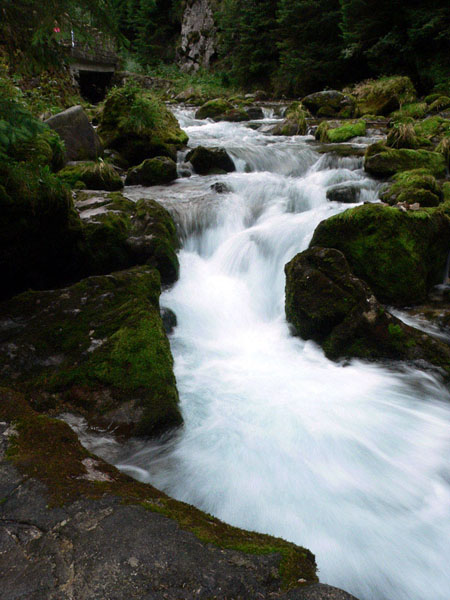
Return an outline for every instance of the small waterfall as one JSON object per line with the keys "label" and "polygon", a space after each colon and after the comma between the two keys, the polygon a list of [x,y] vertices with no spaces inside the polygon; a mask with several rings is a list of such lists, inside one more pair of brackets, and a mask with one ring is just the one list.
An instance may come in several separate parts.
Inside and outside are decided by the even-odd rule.
{"label": "small waterfall", "polygon": [[[132,441],[120,450],[103,441],[95,450],[114,460],[122,469],[234,525],[279,536],[309,547],[316,555],[322,581],[342,587],[363,600],[448,600],[450,540],[450,428],[450,393],[436,376],[412,368],[352,361],[345,365],[330,362],[316,345],[291,336],[284,317],[284,266],[296,253],[307,248],[316,226],[323,220],[349,207],[326,199],[326,192],[332,185],[348,183],[361,189],[360,200],[376,201],[379,185],[363,172],[361,158],[316,154],[308,145],[308,138],[275,138],[240,124],[197,121],[193,111],[176,109],[176,115],[189,134],[190,144],[226,148],[239,170],[235,173],[178,180],[169,187],[129,189],[128,197],[153,197],[173,213],[183,238],[180,281],[161,297],[162,304],[177,313],[178,325],[170,337],[185,426],[166,444]],[[220,194],[210,187],[219,181],[230,191]]]}

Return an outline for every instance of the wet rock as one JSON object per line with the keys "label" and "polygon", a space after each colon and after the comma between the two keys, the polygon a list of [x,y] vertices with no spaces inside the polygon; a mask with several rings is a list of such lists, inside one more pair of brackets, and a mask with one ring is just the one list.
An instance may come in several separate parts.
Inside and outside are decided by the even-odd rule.
{"label": "wet rock", "polygon": [[350,185],[339,184],[334,186],[333,186],[327,190],[326,196],[329,201],[332,201],[344,203],[356,203],[359,201],[360,193],[360,189],[354,186]]}
{"label": "wet rock", "polygon": [[310,94],[302,99],[302,104],[315,115],[319,117],[331,117],[350,118],[354,116],[356,107],[356,102],[352,97],[335,90],[327,90]]}
{"label": "wet rock", "polygon": [[198,119],[205,119],[210,118],[217,122],[221,121],[238,122],[249,121],[250,119],[249,115],[243,108],[234,106],[231,102],[220,98],[209,101],[199,108],[195,116]]}
{"label": "wet rock", "polygon": [[123,188],[123,182],[120,176],[113,166],[103,161],[97,162],[78,162],[70,163],[58,172],[58,176],[72,188],[96,190],[117,191]]}
{"label": "wet rock", "polygon": [[357,600],[355,597],[340,589],[324,584],[318,584],[310,586],[290,591],[286,595],[282,597],[282,600]]}
{"label": "wet rock", "polygon": [[51,117],[45,121],[48,126],[59,134],[65,143],[66,157],[66,161],[73,161],[94,160],[100,156],[102,152],[102,144],[95,130],[90,123],[88,117],[81,106],[74,106],[58,114]]}
{"label": "wet rock", "polygon": [[299,135],[306,135],[308,131],[308,127],[306,119],[308,115],[302,104],[298,102],[294,102],[286,109],[284,121],[273,128],[271,132],[272,135],[288,136]]}
{"label": "wet rock", "polygon": [[446,166],[444,156],[436,152],[431,152],[426,150],[396,149],[390,148],[382,142],[378,142],[368,147],[365,156],[364,169],[372,175],[380,177],[388,177],[393,175],[398,172],[419,169],[427,169],[434,177],[444,177],[446,172]]}
{"label": "wet rock", "polygon": [[126,185],[139,185],[148,186],[168,184],[177,178],[177,170],[176,163],[171,159],[167,157],[154,157],[156,158],[146,160],[138,166],[128,172],[126,180]]}
{"label": "wet rock", "polygon": [[328,358],[332,359],[347,358],[413,360],[422,361],[443,369],[450,375],[450,347],[420,331],[408,326],[385,310],[379,303],[366,283],[353,275],[343,254],[332,248],[311,247],[306,251],[295,256],[286,266],[286,317],[294,327],[295,331],[305,339],[312,339],[321,344]]}
{"label": "wet rock", "polygon": [[217,194],[221,194],[228,193],[232,191],[230,187],[226,184],[223,182],[217,182],[211,185],[211,189],[217,193]]}
{"label": "wet rock", "polygon": [[[123,425],[129,433],[151,435],[181,423],[172,357],[159,312],[160,277],[157,271],[148,267],[138,267],[106,276],[91,277],[71,287],[53,291],[28,292],[0,305],[1,321],[9,320],[20,323],[20,330],[12,331],[8,328],[0,328],[0,384],[31,390],[37,404],[55,407],[64,402],[85,412],[89,418],[98,420],[109,425]],[[120,409],[124,404],[127,408],[125,412]]]}
{"label": "wet rock", "polygon": [[161,316],[164,329],[167,334],[172,334],[177,325],[177,317],[175,313],[170,309],[166,307],[161,307]]}
{"label": "wet rock", "polygon": [[125,269],[135,265],[147,264],[158,268],[163,284],[171,284],[178,279],[179,265],[176,253],[180,245],[173,220],[168,212],[154,200],[142,199],[135,203],[127,199],[120,193],[94,195],[82,192],[78,194],[76,205],[84,225],[83,230],[84,241],[82,251],[82,272],[90,274],[103,274],[116,270]]}
{"label": "wet rock", "polygon": [[450,220],[441,208],[402,212],[394,208],[377,204],[367,204],[346,211],[321,222],[315,231],[310,246],[319,246],[338,249],[344,253],[355,275],[365,280],[380,301],[400,306],[416,304],[425,299],[428,291],[433,285],[442,281],[448,254],[450,249]]}
{"label": "wet rock", "polygon": [[[115,88],[108,94],[101,117],[98,132],[106,148],[118,151],[128,163],[133,166],[141,163],[146,159],[158,156],[166,156],[175,161],[178,150],[183,148],[187,144],[188,136],[179,126],[178,122],[170,110],[161,102],[144,90],[140,89],[136,87]],[[139,119],[129,117],[139,111]]]}
{"label": "wet rock", "polygon": [[207,148],[200,146],[187,153],[186,160],[191,162],[196,172],[201,175],[231,172],[235,171],[235,166],[232,160],[224,149]]}
{"label": "wet rock", "polygon": [[422,169],[401,172],[394,176],[392,180],[380,194],[380,198],[385,202],[391,205],[406,203],[412,206],[418,204],[425,207],[434,207],[439,205],[443,198],[442,191],[438,183],[431,173]]}
{"label": "wet rock", "polygon": [[[273,537],[231,527],[189,505],[173,500],[151,486],[134,481],[100,459],[94,459],[79,443],[68,424],[34,413],[19,394],[0,388],[0,420],[6,424],[0,425],[1,517],[3,525],[0,534],[0,567],[2,574],[2,600],[15,600],[18,596],[38,600],[95,600],[99,598],[164,598],[168,600],[187,600],[217,598],[216,600],[284,597],[284,588],[294,588],[300,579],[305,585],[317,583],[315,557],[306,549]],[[9,429],[13,420],[16,424],[13,459],[4,460],[13,431]]]}
{"label": "wet rock", "polygon": [[245,109],[246,112],[251,120],[260,120],[264,118],[264,113],[261,107],[255,107],[249,107]]}

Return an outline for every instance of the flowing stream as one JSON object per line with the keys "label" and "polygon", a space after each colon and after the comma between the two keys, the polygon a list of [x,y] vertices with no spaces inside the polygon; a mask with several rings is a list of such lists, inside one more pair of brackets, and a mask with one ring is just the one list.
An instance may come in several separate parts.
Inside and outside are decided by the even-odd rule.
{"label": "flowing stream", "polygon": [[[175,311],[179,324],[170,336],[185,426],[178,434],[156,444],[132,441],[121,447],[112,438],[84,435],[84,442],[128,473],[237,526],[279,536],[305,546],[315,552],[321,581],[341,587],[363,600],[448,600],[450,596],[450,462],[450,395],[438,378],[404,365],[378,365],[355,361],[344,365],[328,361],[316,344],[292,337],[284,317],[284,265],[298,252],[306,248],[318,223],[349,206],[326,201],[326,189],[344,181],[361,188],[361,201],[377,201],[377,184],[364,175],[361,159],[317,154],[307,137],[277,138],[263,133],[269,120],[260,121],[261,131],[242,124],[196,121],[189,109],[176,109],[176,115],[190,136],[190,146],[225,147],[235,162],[238,172],[222,176],[180,178],[171,187],[127,188],[129,198],[152,197],[162,202],[174,215],[183,238],[180,281],[160,298],[162,305]],[[210,187],[219,181],[227,186],[222,194]]]}

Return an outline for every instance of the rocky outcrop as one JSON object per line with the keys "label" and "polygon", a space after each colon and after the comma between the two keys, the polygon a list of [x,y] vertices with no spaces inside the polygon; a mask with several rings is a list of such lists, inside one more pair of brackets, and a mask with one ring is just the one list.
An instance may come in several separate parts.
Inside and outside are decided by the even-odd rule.
{"label": "rocky outcrop", "polygon": [[450,375],[450,347],[420,331],[408,326],[385,310],[379,303],[366,283],[353,275],[343,254],[337,250],[330,248],[313,247],[295,256],[286,266],[286,315],[289,322],[293,324],[295,331],[305,339],[312,339],[322,345],[327,356],[332,359],[349,358],[411,360],[423,360],[430,364],[443,369]]}
{"label": "rocky outcrop", "polygon": [[14,600],[18,597],[36,600],[92,600],[99,598],[150,598],[172,600],[187,600],[216,598],[241,600],[278,598],[282,600],[352,600],[351,596],[340,590],[317,584],[315,557],[306,549],[280,539],[234,528],[188,505],[172,499],[151,486],[133,481],[80,446],[75,434],[66,423],[35,413],[20,394],[0,388],[0,515],[3,526],[0,532],[0,569],[2,573],[2,600]]}
{"label": "rocky outcrop", "polygon": [[221,174],[235,171],[235,166],[232,160],[225,150],[220,148],[207,148],[200,146],[187,153],[186,160],[190,162],[197,173],[201,175],[214,174]]}
{"label": "rocky outcrop", "polygon": [[302,104],[314,115],[321,117],[331,117],[350,118],[355,115],[356,105],[354,98],[341,92],[334,90],[326,90],[308,95],[302,99]]}
{"label": "rocky outcrop", "polygon": [[442,282],[447,258],[450,248],[450,220],[440,208],[403,212],[396,208],[374,204],[367,204],[346,211],[321,222],[314,233],[311,245],[337,249],[343,252],[355,275],[366,281],[380,301],[400,306],[415,304],[423,301],[432,286]]}
{"label": "rocky outcrop", "polygon": [[216,41],[217,29],[214,18],[213,11],[213,4],[211,0],[187,0],[183,15],[180,47],[178,51],[178,62],[183,71],[196,71],[202,67],[208,69],[214,61],[216,57]]}
{"label": "rocky outcrop", "polygon": [[97,134],[89,121],[88,117],[81,106],[75,106],[49,118],[46,122],[49,127],[58,133],[65,143],[67,161],[73,161],[94,160],[100,156],[102,151],[102,146],[99,138]]}
{"label": "rocky outcrop", "polygon": [[173,181],[177,178],[177,170],[176,163],[171,159],[167,157],[154,157],[156,158],[146,160],[138,166],[130,170],[127,175],[126,181],[126,185],[137,185],[150,186],[167,184]]}
{"label": "rocky outcrop", "polygon": [[217,98],[204,103],[197,111],[195,117],[198,119],[205,119],[210,118],[216,122],[221,121],[238,122],[249,121],[250,117],[247,111],[241,107],[233,105],[231,102],[222,98]]}
{"label": "rocky outcrop", "polygon": [[66,183],[73,188],[96,190],[117,191],[123,188],[123,183],[120,176],[113,166],[103,161],[95,162],[86,161],[88,162],[76,162],[66,165],[63,169],[58,172],[58,176]]}
{"label": "rocky outcrop", "polygon": [[109,194],[105,193],[91,194],[82,192],[77,195],[76,207],[82,219],[84,244],[82,249],[83,273],[102,274],[116,270],[125,269],[135,265],[147,264],[158,269],[163,284],[170,284],[178,280],[179,266],[176,252],[180,245],[173,219],[164,207],[150,199],[142,199],[134,203],[118,193]]}
{"label": "rocky outcrop", "polygon": [[370,174],[379,177],[388,177],[393,175],[398,172],[419,169],[427,169],[433,175],[437,177],[444,177],[446,173],[446,163],[443,155],[439,153],[426,150],[398,149],[389,148],[382,142],[378,142],[368,147],[365,155],[364,168]]}
{"label": "rocky outcrop", "polygon": [[109,426],[122,426],[128,433],[151,435],[181,423],[172,357],[159,312],[160,279],[157,271],[148,267],[137,267],[130,270],[86,279],[71,287],[52,291],[28,292],[0,305],[0,384],[27,390],[37,406],[56,409],[65,405],[72,406],[91,419]]}
{"label": "rocky outcrop", "polygon": [[118,151],[130,166],[138,165],[146,159],[158,156],[166,156],[176,161],[177,151],[185,146],[188,140],[187,134],[180,128],[177,120],[171,111],[155,97],[144,90],[130,84],[123,88],[116,88],[112,90],[106,99],[98,130],[105,147]]}

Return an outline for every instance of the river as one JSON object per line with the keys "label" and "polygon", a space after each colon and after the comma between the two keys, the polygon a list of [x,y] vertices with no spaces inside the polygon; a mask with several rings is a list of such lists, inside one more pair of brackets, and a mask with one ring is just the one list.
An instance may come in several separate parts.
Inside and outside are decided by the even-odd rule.
{"label": "river", "polygon": [[[237,172],[221,176],[179,178],[171,187],[125,188],[129,198],[152,197],[163,203],[175,217],[184,243],[180,253],[181,275],[176,285],[162,295],[161,304],[177,313],[178,325],[170,337],[185,426],[172,438],[149,444],[133,440],[121,447],[110,437],[84,434],[84,443],[127,472],[234,525],[276,535],[308,547],[316,555],[320,580],[348,591],[363,600],[447,600],[450,596],[450,462],[449,393],[438,378],[405,365],[368,364],[357,360],[342,365],[328,361],[318,346],[291,335],[284,317],[284,266],[297,252],[306,249],[318,222],[349,207],[326,201],[326,188],[347,181],[361,188],[361,201],[376,201],[378,186],[362,171],[362,159],[317,154],[306,137],[278,138],[263,133],[269,120],[260,121],[263,131],[242,124],[195,121],[193,110],[178,108],[174,112],[190,137],[190,146],[225,147],[236,164]],[[219,181],[227,186],[225,193],[217,193],[210,186]]]}

